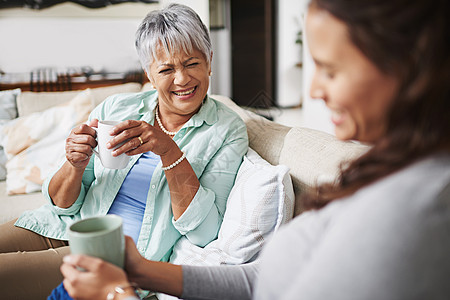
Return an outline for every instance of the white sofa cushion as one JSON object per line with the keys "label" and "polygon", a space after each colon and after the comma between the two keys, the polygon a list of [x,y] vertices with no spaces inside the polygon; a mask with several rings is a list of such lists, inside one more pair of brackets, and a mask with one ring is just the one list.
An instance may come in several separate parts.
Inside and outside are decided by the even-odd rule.
{"label": "white sofa cushion", "polygon": [[227,206],[222,225],[218,235],[218,238],[203,248],[193,245],[185,238],[181,238],[175,246],[170,261],[177,264],[204,265],[241,264],[253,260],[258,254],[264,244],[272,233],[293,217],[294,201],[293,189],[288,167],[282,165],[274,166],[270,164],[250,148],[238,172],[236,180],[228,199]]}
{"label": "white sofa cushion", "polygon": [[89,89],[79,93],[70,101],[64,104],[50,108],[41,112],[37,112],[23,117],[17,118],[0,127],[0,143],[4,148],[8,160],[6,164],[7,172],[7,192],[9,195],[16,194],[20,194],[40,191],[42,183],[45,178],[58,163],[64,158],[65,150],[65,141],[72,128],[86,121],[90,112],[93,108],[92,103],[92,95]]}

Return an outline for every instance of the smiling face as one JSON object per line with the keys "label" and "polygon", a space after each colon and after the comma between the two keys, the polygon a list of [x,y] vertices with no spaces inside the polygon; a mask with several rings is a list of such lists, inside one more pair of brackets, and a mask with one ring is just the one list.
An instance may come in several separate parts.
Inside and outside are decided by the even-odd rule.
{"label": "smiling face", "polygon": [[335,126],[336,137],[342,140],[354,139],[359,141],[373,143],[383,135],[386,129],[388,113],[398,87],[398,82],[395,78],[382,73],[351,41],[345,24],[327,12],[311,6],[306,21],[306,32],[310,51],[316,66],[316,70],[312,81],[310,93],[312,98],[323,99],[332,113],[332,121]]}
{"label": "smiling face", "polygon": [[200,107],[209,87],[209,76],[211,69],[203,54],[198,50],[194,49],[192,53],[188,54],[182,51],[176,52],[169,56],[165,52],[162,47],[158,47],[157,54],[150,66],[148,76],[150,81],[157,90],[159,95],[159,100],[160,112],[163,114],[176,114],[182,116],[189,117],[196,113]]}

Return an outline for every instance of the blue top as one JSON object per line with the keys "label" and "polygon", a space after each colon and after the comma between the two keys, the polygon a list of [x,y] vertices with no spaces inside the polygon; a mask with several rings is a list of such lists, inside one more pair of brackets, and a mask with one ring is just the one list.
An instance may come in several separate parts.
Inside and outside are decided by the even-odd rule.
{"label": "blue top", "polygon": [[146,201],[151,179],[154,171],[160,161],[160,157],[152,152],[146,152],[138,159],[127,175],[108,213],[109,214],[114,214],[122,217],[123,221],[123,233],[132,237],[135,243],[137,242],[146,205]]}
{"label": "blue top", "polygon": [[[207,96],[198,113],[191,117],[178,132],[173,139],[186,156],[200,182],[200,187],[185,212],[175,222],[172,212],[169,187],[160,163],[156,167],[151,178],[141,230],[137,243],[137,247],[141,254],[148,259],[167,261],[176,242],[183,235],[193,244],[203,247],[217,237],[225,211],[227,199],[243,157],[248,148],[248,138],[245,124],[239,116],[225,105]],[[141,155],[132,156],[126,168],[117,170],[104,168],[97,156],[93,155],[85,170],[79,196],[72,206],[63,209],[54,205],[48,193],[48,187],[53,173],[43,183],[43,192],[49,203],[35,210],[24,212],[15,224],[47,237],[56,239],[67,240],[66,230],[75,221],[89,217],[107,214],[126,176]],[[129,119],[142,120],[154,125],[154,110],[157,104],[158,94],[156,90],[146,92],[122,94],[111,96],[92,111],[89,119],[110,120],[125,120]]]}

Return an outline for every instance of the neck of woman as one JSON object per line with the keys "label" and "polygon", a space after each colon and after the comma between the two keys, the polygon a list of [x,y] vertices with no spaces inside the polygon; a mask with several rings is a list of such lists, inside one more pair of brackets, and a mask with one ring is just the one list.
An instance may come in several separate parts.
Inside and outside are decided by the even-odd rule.
{"label": "neck of woman", "polygon": [[159,105],[158,105],[155,110],[155,115],[156,123],[163,132],[171,136],[174,136],[192,116],[193,115],[178,115],[174,114],[170,115],[166,114],[162,114]]}

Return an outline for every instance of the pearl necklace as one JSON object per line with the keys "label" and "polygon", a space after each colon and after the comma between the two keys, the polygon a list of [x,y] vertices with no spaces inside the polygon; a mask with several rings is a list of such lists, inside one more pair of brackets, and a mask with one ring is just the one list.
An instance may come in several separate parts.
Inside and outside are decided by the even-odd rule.
{"label": "pearl necklace", "polygon": [[169,131],[163,126],[159,117],[158,108],[158,106],[157,105],[155,112],[155,116],[158,124],[161,130],[166,134],[170,136],[175,136],[178,131],[174,132]]}

